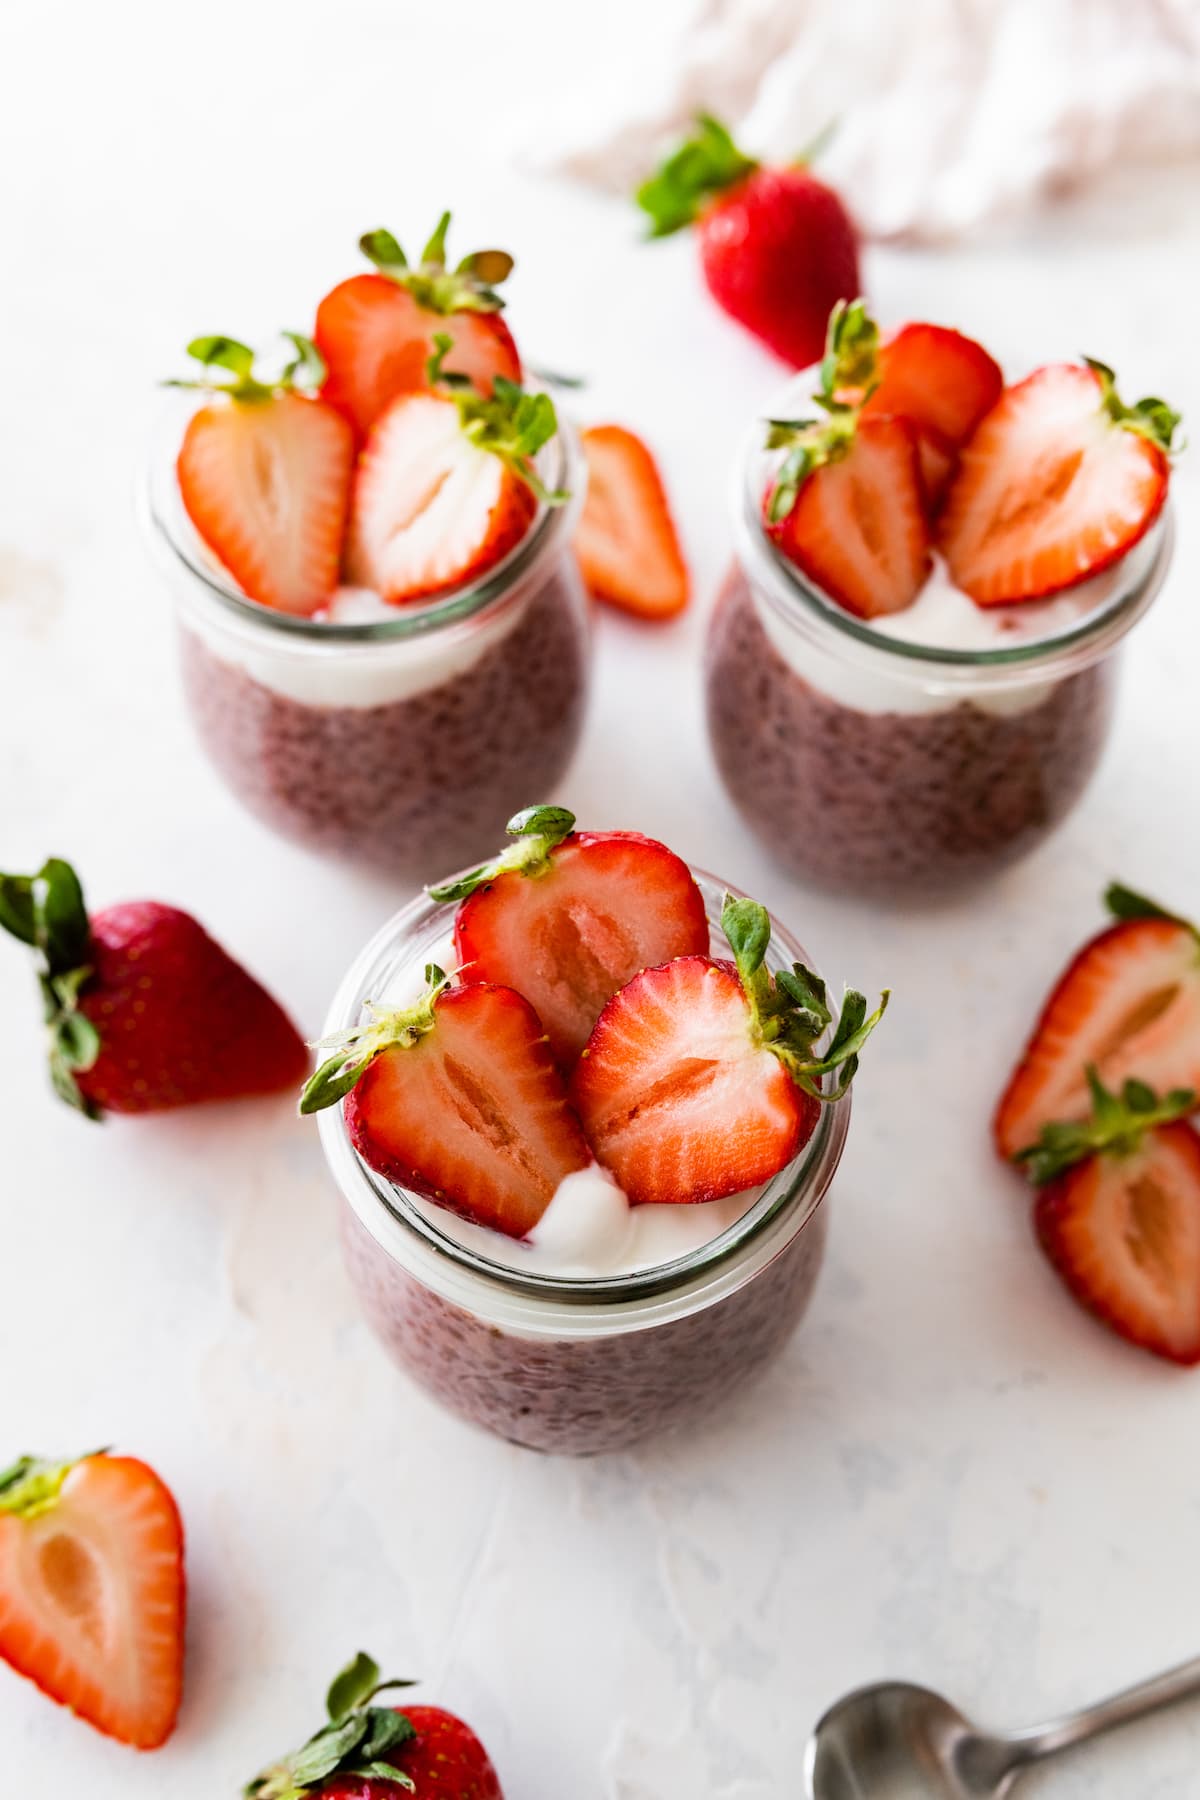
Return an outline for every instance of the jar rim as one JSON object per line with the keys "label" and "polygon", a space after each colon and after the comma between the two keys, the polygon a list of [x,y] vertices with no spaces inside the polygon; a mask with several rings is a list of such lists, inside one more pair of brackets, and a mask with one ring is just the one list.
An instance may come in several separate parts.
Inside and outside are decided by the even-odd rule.
{"label": "jar rim", "polygon": [[[790,1237],[802,1230],[820,1205],[840,1161],[849,1127],[851,1096],[822,1106],[813,1134],[793,1161],[771,1179],[739,1219],[711,1240],[670,1261],[630,1273],[589,1277],[552,1275],[522,1270],[478,1253],[439,1229],[416,1204],[411,1193],[371,1171],[352,1147],[340,1103],[321,1113],[319,1123],[326,1160],[345,1200],[371,1235],[379,1236],[371,1221],[399,1228],[409,1249],[504,1297],[572,1309],[598,1309],[609,1312],[631,1304],[701,1292],[723,1279],[785,1219]],[[326,1021],[327,1036],[356,1023],[366,1002],[404,955],[404,944],[435,921],[448,923],[453,909],[422,894],[396,913],[366,945],[339,986]],[[773,916],[769,966],[776,968],[808,959],[801,946]],[[704,871],[692,869],[711,916],[725,893],[741,894]]]}
{"label": "jar rim", "polygon": [[733,524],[737,554],[742,567],[785,621],[825,651],[872,663],[878,669],[951,687],[1016,686],[1036,674],[1039,680],[1051,680],[1089,665],[1110,650],[1148,609],[1161,589],[1172,560],[1175,533],[1174,510],[1169,499],[1148,531],[1114,566],[1127,576],[1099,605],[1057,633],[993,649],[959,649],[918,643],[878,631],[836,603],[790,562],[769,538],[761,525],[764,417],[748,428],[736,466],[733,493]]}
{"label": "jar rim", "polygon": [[[204,401],[204,395],[175,392],[163,403],[151,435],[151,445],[138,482],[136,505],[143,534],[153,557],[170,576],[185,575],[191,592],[201,603],[212,603],[245,628],[283,636],[307,645],[390,644],[422,636],[471,618],[505,597],[537,565],[568,541],[574,530],[586,487],[586,467],[574,425],[558,411],[558,430],[536,459],[540,476],[548,489],[565,488],[571,497],[563,506],[550,506],[540,500],[528,531],[507,555],[477,579],[446,591],[426,603],[395,608],[395,618],[338,623],[319,621],[268,607],[247,597],[207,549],[184,509],[176,474],[176,460],[186,421]],[[542,385],[529,381],[530,390],[543,391]]]}

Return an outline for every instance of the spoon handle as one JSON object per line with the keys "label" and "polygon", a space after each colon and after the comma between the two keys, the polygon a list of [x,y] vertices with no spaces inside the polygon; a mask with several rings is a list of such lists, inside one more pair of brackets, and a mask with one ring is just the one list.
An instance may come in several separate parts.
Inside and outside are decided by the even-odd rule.
{"label": "spoon handle", "polygon": [[1069,1716],[1013,1735],[1012,1743],[1020,1749],[1022,1762],[1038,1761],[1187,1698],[1200,1695],[1200,1657],[1186,1663]]}

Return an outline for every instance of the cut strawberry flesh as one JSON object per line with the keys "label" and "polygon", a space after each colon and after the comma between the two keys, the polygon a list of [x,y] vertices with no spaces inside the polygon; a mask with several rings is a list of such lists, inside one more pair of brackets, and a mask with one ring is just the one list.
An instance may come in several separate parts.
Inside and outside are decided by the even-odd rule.
{"label": "cut strawberry flesh", "polygon": [[499,313],[456,312],[444,315],[424,309],[402,285],[380,274],[362,274],[337,285],[319,305],[313,338],[328,368],[322,396],[345,414],[362,439],[398,395],[428,388],[427,364],[434,351],[434,334],[444,333],[454,340],[445,367],[467,375],[482,392],[489,392],[497,374],[519,382],[522,368],[511,336]]}
{"label": "cut strawberry flesh", "polygon": [[158,1747],[171,1733],[181,1700],[184,1598],[182,1529],[172,1497],[151,1470],[133,1459],[98,1456],[81,1461],[67,1476],[57,1500],[48,1510],[28,1518],[0,1515],[0,1656],[101,1731],[144,1750]]}
{"label": "cut strawberry flesh", "polygon": [[327,603],[336,586],[350,493],[354,451],[352,433],[339,413],[319,402],[286,392],[257,402],[217,401],[198,410],[189,421],[177,463],[181,497],[194,526],[250,598],[292,614],[309,615]]}
{"label": "cut strawberry flesh", "polygon": [[957,447],[949,439],[942,436],[933,429],[921,427],[917,432],[918,458],[922,485],[928,510],[932,514],[939,508],[958,465]]}
{"label": "cut strawberry flesh", "polygon": [[597,1159],[611,1170],[633,1204],[697,1202],[716,1199],[768,1180],[791,1160],[813,1129],[819,1104],[797,1088],[779,1059],[752,1039],[749,1007],[734,965],[689,955],[636,976],[604,1009],[571,1081],[571,1094]]}
{"label": "cut strawberry flesh", "polygon": [[785,556],[845,608],[864,619],[900,611],[911,605],[930,573],[930,542],[916,436],[908,422],[887,416],[861,419],[847,454],[820,467],[803,482],[794,506],[781,523],[767,526]]}
{"label": "cut strawberry flesh", "polygon": [[1106,1087],[1118,1092],[1127,1078],[1136,1078],[1162,1094],[1181,1087],[1200,1088],[1200,945],[1191,929],[1174,921],[1148,918],[1119,922],[1084,947],[1055,988],[998,1109],[994,1128],[1000,1154],[1010,1158],[1033,1143],[1046,1123],[1087,1119],[1093,1108],[1084,1070],[1093,1064]]}
{"label": "cut strawberry flesh", "polygon": [[452,402],[426,393],[400,397],[380,420],[365,447],[356,482],[346,563],[349,578],[393,603],[418,600],[477,577],[508,554],[526,532],[537,506],[531,491],[499,458],[473,445],[462,432],[458,410]]}
{"label": "cut strawberry flesh", "polygon": [[618,426],[603,426],[584,431],[581,439],[588,465],[587,497],[575,540],[584,580],[593,597],[646,617],[669,617],[684,608],[689,596],[689,577],[659,471],[647,446],[634,434]]}
{"label": "cut strawberry flesh", "polygon": [[879,353],[880,383],[864,405],[864,414],[898,414],[923,430],[927,428],[952,448],[962,444],[1000,397],[1004,382],[1000,367],[979,343],[950,328],[926,323],[907,324],[882,346]]}
{"label": "cut strawberry flesh", "polygon": [[1050,595],[1098,573],[1126,554],[1151,526],[1165,503],[1168,462],[1161,448],[1143,435],[1117,425],[1102,411],[1102,384],[1090,368],[1056,365],[1040,370],[1006,393],[962,450],[959,470],[941,516],[937,536],[955,582],[981,606],[1011,604]]}
{"label": "cut strawberry flesh", "polygon": [[467,898],[458,909],[455,930],[456,953],[468,979],[496,982],[516,988],[533,1005],[564,1068],[575,1061],[606,1002],[639,971],[678,956],[707,952],[710,935],[703,900],[686,864],[661,844],[633,833],[577,833],[550,852],[550,868],[538,874],[505,873]]}
{"label": "cut strawberry flesh", "polygon": [[1200,1363],[1200,1139],[1188,1124],[1162,1125],[1148,1134],[1138,1149],[1125,1155],[1096,1155],[1043,1189],[1037,1203],[1036,1226],[1042,1247],[1077,1300],[1119,1334],[1161,1356],[1186,1364]]}
{"label": "cut strawberry flesh", "polygon": [[352,1142],[369,1165],[399,1185],[407,1186],[476,1223],[520,1239],[535,1227],[565,1176],[588,1165],[590,1154],[535,1012],[519,994],[498,985],[474,984],[445,991],[437,1002],[434,1028],[410,1046],[387,1049],[375,1058],[346,1100],[346,1116]]}

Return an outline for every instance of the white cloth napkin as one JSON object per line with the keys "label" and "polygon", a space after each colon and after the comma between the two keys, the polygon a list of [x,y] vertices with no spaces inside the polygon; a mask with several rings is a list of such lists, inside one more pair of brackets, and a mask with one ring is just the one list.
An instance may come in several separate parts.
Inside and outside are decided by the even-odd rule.
{"label": "white cloth napkin", "polygon": [[658,102],[595,138],[560,145],[551,158],[555,167],[601,186],[627,191],[647,172],[666,141],[703,107],[726,119],[751,154],[787,161],[832,120],[837,127],[819,171],[843,192],[864,230],[877,238],[950,239],[1082,186],[1116,166],[1200,157],[1200,0],[701,0]]}

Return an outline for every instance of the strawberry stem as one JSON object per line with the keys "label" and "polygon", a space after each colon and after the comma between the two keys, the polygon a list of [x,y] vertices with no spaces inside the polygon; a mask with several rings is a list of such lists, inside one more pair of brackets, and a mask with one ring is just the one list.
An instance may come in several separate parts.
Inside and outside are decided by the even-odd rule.
{"label": "strawberry stem", "polygon": [[501,311],[506,303],[495,291],[513,270],[514,260],[507,252],[494,249],[476,251],[463,258],[453,271],[446,266],[446,238],[452,214],[445,211],[423,251],[419,265],[411,266],[395,235],[382,228],[362,234],[358,246],[379,272],[406,288],[421,307],[446,316],[461,311],[486,313]]}
{"label": "strawberry stem", "polygon": [[368,1003],[366,1022],[319,1041],[318,1048],[333,1048],[336,1053],[321,1064],[303,1088],[298,1109],[305,1116],[328,1108],[350,1092],[378,1055],[391,1048],[409,1048],[434,1029],[437,1002],[450,983],[450,977],[434,963],[425,966],[425,992],[408,1008],[381,1008]]}
{"label": "strawberry stem", "polygon": [[1085,355],[1081,359],[1097,377],[1101,386],[1102,409],[1111,421],[1120,427],[1145,437],[1169,455],[1174,450],[1174,435],[1181,422],[1181,416],[1159,397],[1145,396],[1130,407],[1123,403],[1117,391],[1115,373],[1109,366]]}
{"label": "strawberry stem", "polygon": [[1138,1149],[1147,1131],[1185,1117],[1197,1108],[1198,1098],[1193,1089],[1171,1089],[1161,1100],[1148,1085],[1135,1079],[1126,1080],[1119,1096],[1105,1087],[1094,1065],[1088,1064],[1086,1072],[1093,1111],[1088,1120],[1048,1123],[1043,1127],[1037,1141],[1016,1154],[1013,1160],[1022,1165],[1033,1184],[1041,1187],[1095,1154],[1129,1155]]}
{"label": "strawberry stem", "polygon": [[337,1775],[365,1781],[389,1781],[411,1791],[415,1787],[410,1777],[387,1759],[391,1753],[417,1735],[405,1714],[388,1707],[374,1707],[370,1702],[382,1692],[415,1685],[410,1681],[395,1679],[381,1680],[379,1666],[363,1651],[333,1680],[326,1698],[327,1721],[299,1749],[286,1755],[250,1781],[242,1791],[249,1800],[301,1800],[320,1791]]}
{"label": "strawberry stem", "polygon": [[430,898],[439,903],[460,901],[502,874],[514,872],[533,877],[544,875],[551,867],[550,853],[570,835],[576,825],[575,815],[566,808],[543,805],[524,809],[508,820],[505,831],[515,841],[490,862],[480,866],[447,883],[427,888]]}
{"label": "strawberry stem", "polygon": [[[729,942],[760,1041],[783,1062],[796,1085],[817,1099],[829,1104],[845,1096],[855,1076],[861,1049],[886,1011],[891,990],[884,990],[879,1007],[868,1017],[865,996],[847,988],[837,1020],[827,1001],[826,985],[816,973],[799,963],[773,974],[764,966],[771,935],[770,916],[757,901],[726,895],[722,911],[722,928]],[[822,1056],[812,1056],[813,1044],[832,1026],[831,1042]],[[840,1068],[841,1073],[834,1088],[827,1091],[821,1078]]]}
{"label": "strawberry stem", "polygon": [[787,448],[789,453],[775,474],[767,505],[768,522],[778,525],[792,512],[804,483],[817,468],[845,457],[853,443],[861,407],[879,384],[879,331],[862,298],[850,302],[838,301],[830,313],[825,351],[820,367],[820,382],[812,400],[826,416],[822,419],[768,419],[765,446],[769,449]]}
{"label": "strawberry stem", "polygon": [[565,490],[548,490],[540,480],[532,459],[557,432],[558,425],[553,400],[545,393],[531,394],[507,378],[495,376],[491,396],[481,395],[465,373],[444,369],[445,358],[453,347],[453,339],[443,332],[434,336],[434,352],[427,361],[426,370],[430,385],[446,387],[459,412],[461,430],[472,444],[500,459],[534,494],[543,505],[560,506],[571,497]]}
{"label": "strawberry stem", "polygon": [[649,238],[665,237],[694,222],[708,198],[738,184],[760,166],[756,160],[745,155],[738,147],[727,128],[711,114],[698,113],[694,134],[680,143],[635,194],[636,203],[650,220]]}
{"label": "strawberry stem", "polygon": [[62,1100],[91,1119],[99,1119],[102,1111],[84,1097],[75,1076],[93,1067],[102,1049],[98,1030],[78,1005],[89,978],[90,928],[81,884],[72,866],[61,858],[49,858],[35,876],[0,874],[0,926],[36,951],[52,1085]]}

